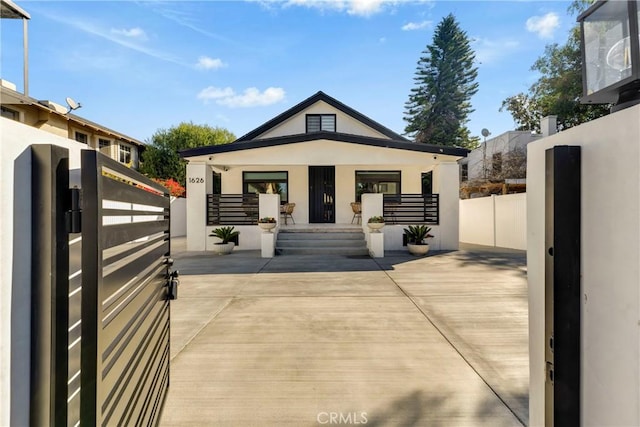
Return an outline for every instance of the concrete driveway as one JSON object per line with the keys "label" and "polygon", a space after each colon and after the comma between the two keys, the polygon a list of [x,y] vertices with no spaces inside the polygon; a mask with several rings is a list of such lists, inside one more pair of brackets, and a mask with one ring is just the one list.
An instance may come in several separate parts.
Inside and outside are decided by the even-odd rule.
{"label": "concrete driveway", "polygon": [[456,251],[417,258],[399,252],[383,259],[304,256],[284,256],[262,260],[257,252],[237,251],[228,256],[180,252],[180,240],[173,250],[176,268],[182,273],[179,300],[172,302],[172,358],[170,391],[162,417],[163,426],[306,426],[339,425],[396,426],[526,426],[528,419],[528,358],[526,268],[524,253]]}

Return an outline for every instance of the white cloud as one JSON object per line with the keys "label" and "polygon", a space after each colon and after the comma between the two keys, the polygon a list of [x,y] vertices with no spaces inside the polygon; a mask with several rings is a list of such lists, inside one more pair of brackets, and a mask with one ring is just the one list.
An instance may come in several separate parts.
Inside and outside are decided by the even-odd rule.
{"label": "white cloud", "polygon": [[404,31],[411,31],[423,29],[430,27],[432,25],[432,21],[424,20],[426,21],[418,22],[419,23],[409,22],[400,28]]}
{"label": "white cloud", "polygon": [[382,0],[287,0],[282,7],[301,6],[316,9],[322,11],[332,11],[345,12],[351,15],[367,17],[382,11],[386,5],[394,4],[398,1]]}
{"label": "white cloud", "polygon": [[476,61],[482,64],[489,64],[497,62],[502,58],[511,54],[520,46],[519,42],[511,39],[493,40],[485,38],[476,38],[471,42],[476,56]]}
{"label": "white cloud", "polygon": [[147,40],[147,36],[144,30],[138,27],[127,29],[125,28],[121,29],[117,29],[113,28],[110,30],[112,34],[141,40]]}
{"label": "white cloud", "polygon": [[196,68],[207,70],[213,70],[225,67],[227,64],[223,63],[221,59],[216,58],[212,58],[205,56],[200,56],[197,63]]}
{"label": "white cloud", "polygon": [[527,19],[526,23],[526,27],[527,31],[537,34],[539,38],[552,38],[554,31],[558,28],[560,24],[558,15],[554,12],[550,12],[543,16],[534,16]]}
{"label": "white cloud", "polygon": [[243,108],[270,105],[282,101],[285,96],[285,91],[281,88],[270,87],[262,92],[254,87],[248,88],[241,94],[236,94],[231,87],[221,88],[210,86],[201,91],[196,97],[206,102],[213,100],[218,104],[234,108]]}
{"label": "white cloud", "polygon": [[352,0],[348,2],[349,6],[347,13],[352,15],[363,16],[370,16],[377,13],[381,11],[384,3],[386,3],[382,0]]}

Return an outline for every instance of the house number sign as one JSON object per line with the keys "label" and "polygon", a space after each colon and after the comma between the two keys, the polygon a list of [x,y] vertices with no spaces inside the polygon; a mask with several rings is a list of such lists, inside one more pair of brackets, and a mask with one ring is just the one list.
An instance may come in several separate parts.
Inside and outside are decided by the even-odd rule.
{"label": "house number sign", "polygon": [[189,177],[188,182],[191,183],[204,183],[204,178],[200,177]]}

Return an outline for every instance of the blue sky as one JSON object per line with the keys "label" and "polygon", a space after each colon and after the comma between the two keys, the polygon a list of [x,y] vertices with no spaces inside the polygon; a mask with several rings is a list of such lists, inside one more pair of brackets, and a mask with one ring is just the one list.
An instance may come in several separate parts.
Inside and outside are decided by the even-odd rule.
{"label": "blue sky", "polygon": [[[568,1],[389,1],[373,0],[209,1],[149,2],[127,1],[14,1],[31,15],[29,23],[29,95],[38,99],[47,99],[64,105],[67,96],[83,104],[76,114],[145,142],[156,132],[185,121],[227,128],[239,137],[320,90],[332,96],[399,133],[404,133],[404,105],[412,88],[417,59],[432,40],[434,28],[443,17],[452,12],[472,41],[479,67],[479,92],[471,99],[475,110],[468,125],[473,135],[479,136],[482,128],[488,128],[494,136],[514,128],[510,114],[498,111],[503,99],[528,88],[538,77],[529,69],[548,43],[564,43],[576,17],[567,15]],[[0,77],[15,83],[22,91],[22,22],[3,19],[0,30],[1,48]]]}

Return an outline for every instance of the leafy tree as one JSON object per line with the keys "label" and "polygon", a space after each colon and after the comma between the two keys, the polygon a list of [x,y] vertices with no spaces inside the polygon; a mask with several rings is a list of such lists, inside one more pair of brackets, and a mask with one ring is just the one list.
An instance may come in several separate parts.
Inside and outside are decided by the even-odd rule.
{"label": "leafy tree", "polygon": [[[558,126],[560,130],[572,127],[608,114],[610,105],[597,105],[581,104],[580,99],[583,94],[582,79],[582,60],[580,46],[580,30],[578,24],[571,30],[567,42],[563,45],[555,44],[547,45],[544,54],[536,60],[530,70],[540,72],[540,78],[531,86],[526,94],[522,93],[506,98],[502,103],[500,111],[506,110],[511,113],[518,130],[540,130],[539,123],[541,118],[550,115],[556,115],[558,119]],[[585,9],[592,1],[585,0],[576,0],[569,7],[569,13],[578,13]]]}
{"label": "leafy tree", "polygon": [[469,131],[465,125],[468,120],[468,116],[473,110],[469,99],[478,91],[477,69],[474,65],[475,56],[466,33],[460,28],[453,15],[449,14],[438,25],[434,33],[432,44],[428,46],[419,59],[414,79],[416,85],[410,92],[409,99],[405,106],[405,119],[408,123],[404,131],[415,138],[416,142],[450,146],[460,146],[473,147],[478,144],[479,138],[470,137]]}
{"label": "leafy tree", "polygon": [[198,125],[191,123],[182,123],[169,129],[160,129],[152,136],[151,141],[142,154],[142,172],[152,178],[167,179],[172,178],[183,186],[186,185],[186,161],[180,158],[178,150],[214,145],[226,144],[236,139],[234,134],[223,128]]}

